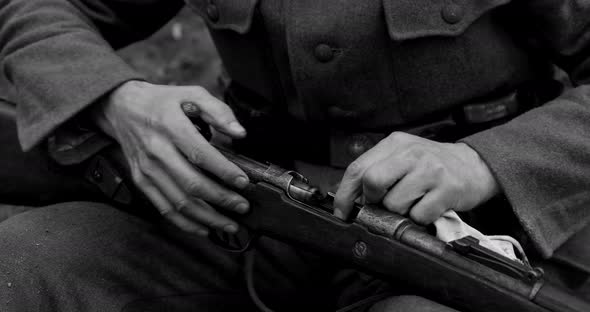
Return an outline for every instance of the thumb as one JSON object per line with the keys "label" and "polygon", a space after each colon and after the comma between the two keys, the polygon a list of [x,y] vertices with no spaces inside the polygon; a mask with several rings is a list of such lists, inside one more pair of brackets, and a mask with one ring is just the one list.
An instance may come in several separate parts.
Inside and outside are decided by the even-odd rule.
{"label": "thumb", "polygon": [[181,104],[183,110],[188,117],[199,117],[218,131],[222,132],[234,138],[242,138],[246,136],[246,131],[242,125],[237,120],[232,110],[229,106],[212,95],[202,87],[187,87],[189,92]]}

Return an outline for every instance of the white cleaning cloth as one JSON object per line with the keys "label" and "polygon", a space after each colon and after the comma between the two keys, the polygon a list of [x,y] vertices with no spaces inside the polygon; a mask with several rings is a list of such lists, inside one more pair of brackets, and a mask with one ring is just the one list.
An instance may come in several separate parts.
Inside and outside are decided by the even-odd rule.
{"label": "white cleaning cloth", "polygon": [[[449,242],[460,239],[467,236],[471,236],[479,240],[480,245],[513,260],[528,262],[521,246],[515,239],[509,236],[504,236],[500,235],[494,236],[487,236],[462,221],[455,211],[449,210],[434,222],[437,232],[437,237],[444,242]],[[515,249],[520,254],[520,259],[516,254]]]}

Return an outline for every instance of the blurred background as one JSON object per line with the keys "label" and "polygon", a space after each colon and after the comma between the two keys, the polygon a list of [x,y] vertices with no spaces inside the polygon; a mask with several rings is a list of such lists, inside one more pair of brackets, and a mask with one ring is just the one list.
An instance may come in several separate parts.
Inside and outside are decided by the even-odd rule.
{"label": "blurred background", "polygon": [[224,85],[220,77],[222,66],[210,36],[202,19],[188,8],[184,8],[175,18],[159,31],[147,40],[133,44],[118,53],[138,70],[146,75],[151,82],[155,83],[177,85],[199,85],[205,87],[216,96],[220,96]]}

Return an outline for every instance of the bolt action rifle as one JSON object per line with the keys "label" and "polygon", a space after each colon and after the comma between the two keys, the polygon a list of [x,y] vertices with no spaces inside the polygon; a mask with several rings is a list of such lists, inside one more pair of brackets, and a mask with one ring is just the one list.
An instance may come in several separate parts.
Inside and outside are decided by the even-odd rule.
{"label": "bolt action rifle", "polygon": [[[478,240],[470,236],[448,243],[443,242],[409,219],[375,205],[355,205],[354,214],[350,221],[343,221],[333,216],[333,194],[323,194],[301,174],[270,164],[260,162],[222,148],[218,148],[226,158],[234,163],[248,175],[251,183],[240,193],[248,199],[252,208],[246,215],[228,213],[230,217],[246,227],[253,237],[267,236],[289,244],[354,266],[360,270],[391,282],[406,285],[417,294],[466,312],[528,311],[590,312],[590,304],[564,289],[558,288],[545,279],[541,269],[531,267],[528,263],[515,261],[479,245]],[[108,164],[109,160],[98,157],[85,174],[90,180],[94,179],[98,170],[118,181],[123,181]],[[103,187],[111,198],[131,199],[130,190],[122,182],[116,187]],[[252,246],[251,240],[236,248],[212,232],[210,238],[222,247],[242,252]],[[204,136],[210,138],[208,127],[199,120],[191,118]],[[120,155],[117,160],[119,171],[125,161]]]}
{"label": "bolt action rifle", "polygon": [[265,164],[222,149],[223,154],[248,174],[251,183],[242,194],[251,202],[251,212],[243,216],[235,215],[236,220],[258,235],[265,235],[355,266],[361,270],[389,281],[407,285],[422,295],[464,311],[490,312],[495,311],[590,311],[590,304],[562,289],[557,288],[544,279],[542,270],[505,257],[479,245],[477,240],[469,236],[449,243],[444,243],[408,219],[374,205],[356,205],[355,214],[351,221],[342,221],[332,215],[333,198],[331,194],[324,195],[300,174],[269,164]]}
{"label": "bolt action rifle", "polygon": [[[333,216],[333,194],[323,194],[299,173],[270,164],[260,162],[222,148],[218,148],[224,156],[241,168],[249,176],[250,184],[240,193],[250,201],[251,209],[246,215],[227,213],[254,235],[242,245],[232,245],[214,232],[209,235],[213,241],[226,249],[243,252],[251,248],[252,237],[267,236],[355,267],[384,280],[403,285],[418,294],[463,311],[484,312],[511,311],[527,312],[531,311],[590,312],[590,304],[563,289],[554,286],[544,278],[543,271],[528,264],[510,259],[479,245],[478,240],[470,236],[448,243],[443,242],[407,218],[374,205],[356,205],[353,218],[349,221],[343,221]],[[119,181],[123,181],[108,164],[111,160],[97,156],[86,175],[92,181],[100,171],[101,181],[110,176]],[[129,188],[120,183],[118,187],[107,187],[111,198],[131,199]]]}
{"label": "bolt action rifle", "polygon": [[[342,221],[332,215],[333,197],[329,194],[323,195],[300,174],[269,164],[262,163],[226,150],[221,150],[224,155],[248,174],[251,183],[242,193],[250,201],[252,209],[245,215],[231,216],[256,235],[268,236],[354,266],[361,270],[391,282],[406,285],[419,294],[463,311],[491,312],[500,311],[523,311],[590,312],[590,304],[563,289],[557,288],[544,279],[542,271],[495,253],[479,245],[476,239],[469,237],[448,243],[442,242],[406,218],[374,205],[357,205],[354,217],[349,221]],[[111,150],[108,154],[98,155],[86,166],[85,179],[98,187],[103,194],[121,206],[134,201],[131,185],[124,182],[126,162],[122,155]],[[12,108],[0,111],[0,128],[5,130],[15,128]],[[4,131],[6,146],[17,147],[16,134]],[[81,183],[78,179],[61,174],[58,179]],[[17,157],[2,154],[8,158],[5,163],[9,163]]]}
{"label": "bolt action rifle", "polygon": [[[463,311],[491,312],[500,311],[525,311],[590,312],[590,304],[545,280],[542,271],[495,253],[479,245],[476,239],[469,237],[448,243],[442,242],[406,218],[373,205],[357,205],[354,217],[349,221],[342,221],[332,215],[332,196],[322,194],[301,175],[270,164],[264,164],[223,149],[223,154],[248,174],[251,183],[242,193],[250,201],[252,209],[247,215],[231,215],[255,235],[265,235],[354,266],[361,270],[391,282],[406,285],[419,294]],[[112,151],[95,157],[86,168],[85,179],[98,187],[105,196],[122,205],[132,202],[135,196],[130,184],[124,183],[126,161],[121,154]],[[7,130],[15,128],[12,108],[0,111],[0,128]],[[5,131],[2,137],[7,146],[18,147],[15,133]],[[65,175],[50,179],[81,184],[83,179],[77,180]],[[23,181],[24,185],[36,184],[32,181],[28,178]],[[4,163],[9,163],[16,157],[10,156]],[[17,168],[15,172],[23,173]]]}

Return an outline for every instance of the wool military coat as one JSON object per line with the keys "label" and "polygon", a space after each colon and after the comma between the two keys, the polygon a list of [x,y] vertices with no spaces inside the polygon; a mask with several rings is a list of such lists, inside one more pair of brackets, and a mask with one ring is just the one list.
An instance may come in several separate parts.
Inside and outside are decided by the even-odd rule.
{"label": "wool military coat", "polygon": [[[547,76],[548,63],[557,64],[568,72],[575,87],[557,98],[504,124],[467,137],[462,140],[476,150],[491,168],[521,225],[543,255],[547,257],[590,222],[590,86],[590,1],[584,0],[304,0],[297,1],[245,0],[187,0],[187,4],[207,21],[230,76],[245,89],[268,102],[282,107],[290,116],[303,122],[328,124],[345,129],[387,129],[476,100],[508,92],[528,82]],[[119,58],[112,50],[149,35],[175,14],[184,4],[181,0],[0,0],[0,57],[2,70],[15,93],[20,141],[25,151],[38,144],[102,96],[126,81],[143,78]]]}

